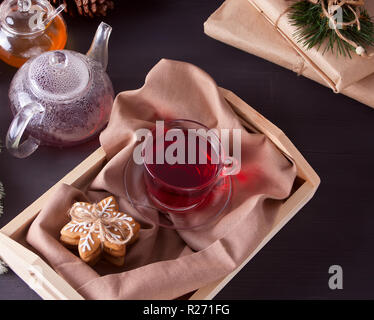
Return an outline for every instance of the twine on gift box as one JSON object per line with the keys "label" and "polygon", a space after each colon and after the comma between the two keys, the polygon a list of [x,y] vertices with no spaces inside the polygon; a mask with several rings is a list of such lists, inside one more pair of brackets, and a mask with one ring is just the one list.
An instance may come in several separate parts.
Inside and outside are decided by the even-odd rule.
{"label": "twine on gift box", "polygon": [[[368,55],[365,49],[354,41],[347,38],[341,33],[339,27],[342,26],[347,27],[356,25],[359,31],[361,30],[361,24],[360,24],[358,8],[360,6],[364,6],[366,0],[328,0],[327,9],[324,0],[305,0],[315,4],[321,4],[323,14],[331,23],[336,34],[340,39],[346,42],[355,48],[356,54],[362,57],[370,58],[374,55],[373,53]],[[338,23],[334,17],[334,12],[343,6],[345,5],[351,10],[355,17],[355,19],[351,21]],[[285,14],[289,12],[291,8],[289,7],[279,15],[274,24],[275,27],[278,28],[279,21]],[[304,68],[304,63],[303,65],[297,75],[301,75]],[[287,1],[291,1],[295,2],[295,0],[285,0]],[[351,6],[354,5],[355,9]]]}
{"label": "twine on gift box", "polygon": [[[300,55],[302,58],[300,62],[297,66],[293,66],[292,71],[294,71],[298,76],[302,75],[305,68],[305,59]],[[291,7],[287,7],[278,17],[274,23],[274,27],[277,29],[279,29],[279,22],[281,18],[291,10]],[[288,1],[296,1],[294,0],[285,0]],[[319,0],[314,0],[317,1]]]}
{"label": "twine on gift box", "polygon": [[[347,38],[340,32],[338,25],[343,26],[352,26],[356,25],[360,32],[361,28],[359,17],[358,6],[364,5],[364,0],[360,2],[356,0],[357,4],[354,10],[349,3],[354,3],[349,0],[329,0],[327,9],[323,0],[319,0],[319,3],[321,3],[322,9],[324,14],[329,20],[334,27],[334,30],[339,38],[346,42],[355,48],[356,54],[363,57],[371,57],[372,54],[368,55],[363,47],[359,45],[354,41]],[[340,8],[344,5],[348,5],[346,6],[351,10],[355,17],[355,19],[351,21],[338,23],[334,17],[333,12]],[[313,2],[313,0],[309,0],[307,1]]]}
{"label": "twine on gift box", "polygon": [[[102,213],[99,209],[97,204],[93,204],[89,209],[83,205],[77,204],[70,209],[69,214],[74,221],[79,222],[83,222],[87,224],[92,224],[89,231],[90,233],[98,230],[101,243],[103,245],[104,241],[106,240],[113,244],[120,245],[124,245],[130,241],[134,234],[133,229],[130,223],[123,219],[121,219],[121,216],[108,216]],[[118,240],[109,229],[112,228],[119,231],[121,236],[125,240]],[[125,233],[122,228],[123,223],[126,225],[129,231],[127,235]]]}

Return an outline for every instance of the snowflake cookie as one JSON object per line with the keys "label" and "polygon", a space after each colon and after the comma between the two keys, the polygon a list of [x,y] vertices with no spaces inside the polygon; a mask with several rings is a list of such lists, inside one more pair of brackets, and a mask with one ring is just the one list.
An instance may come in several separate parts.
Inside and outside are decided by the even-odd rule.
{"label": "snowflake cookie", "polygon": [[93,265],[102,257],[117,266],[123,266],[126,250],[126,245],[133,243],[137,238],[141,226],[132,217],[125,213],[119,211],[118,205],[114,197],[110,196],[95,204],[83,202],[75,202],[70,211],[71,221],[62,228],[60,240],[65,246],[73,248],[77,248],[81,259],[91,265]]}

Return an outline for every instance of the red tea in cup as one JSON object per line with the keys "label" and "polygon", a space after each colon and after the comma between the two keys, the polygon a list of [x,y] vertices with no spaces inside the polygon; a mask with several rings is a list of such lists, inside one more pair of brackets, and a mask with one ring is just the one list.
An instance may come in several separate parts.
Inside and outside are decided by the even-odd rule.
{"label": "red tea in cup", "polygon": [[203,133],[210,130],[206,127],[194,121],[186,120],[165,121],[163,131],[153,130],[151,135],[147,137],[143,145],[144,161],[144,177],[146,186],[150,196],[156,206],[173,211],[184,211],[193,208],[201,203],[207,196],[217,181],[222,172],[225,167],[221,159],[221,145],[218,137],[215,133],[208,136]]}

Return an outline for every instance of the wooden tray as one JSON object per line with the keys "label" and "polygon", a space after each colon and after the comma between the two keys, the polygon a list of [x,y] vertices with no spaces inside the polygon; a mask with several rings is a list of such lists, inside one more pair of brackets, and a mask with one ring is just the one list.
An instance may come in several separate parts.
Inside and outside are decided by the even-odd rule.
{"label": "wooden tray", "polygon": [[[106,156],[103,149],[99,148],[55,185],[0,230],[0,256],[18,276],[24,280],[28,285],[44,299],[85,299],[76,291],[29,247],[25,241],[25,234],[31,223],[38,214],[46,201],[59,185],[63,183],[71,185],[77,188],[82,188],[90,183],[104,165],[106,161]],[[258,246],[236,270],[224,278],[199,289],[189,299],[212,299],[254,256],[312,197],[319,186],[320,181],[319,177],[288,138],[282,131],[230,91],[221,88],[222,94],[241,120],[243,125],[251,132],[260,132],[266,135],[281,151],[284,155],[290,158],[295,162],[297,169],[297,177],[292,194],[285,200],[278,212],[271,230]]]}

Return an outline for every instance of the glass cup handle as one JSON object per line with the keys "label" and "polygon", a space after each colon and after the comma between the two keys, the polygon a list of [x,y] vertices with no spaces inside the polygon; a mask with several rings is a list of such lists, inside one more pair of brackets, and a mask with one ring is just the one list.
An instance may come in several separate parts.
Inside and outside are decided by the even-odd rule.
{"label": "glass cup handle", "polygon": [[45,111],[44,107],[37,103],[30,103],[22,108],[17,114],[13,120],[8,130],[6,138],[6,146],[9,152],[14,156],[18,158],[25,158],[32,154],[40,145],[40,141],[32,136],[28,136],[24,142],[20,143],[22,137],[25,131],[27,126],[31,120],[34,116],[39,115],[42,119]]}
{"label": "glass cup handle", "polygon": [[223,162],[223,166],[222,175],[226,176],[229,175],[235,175],[239,172],[240,168],[238,160],[233,157],[226,157]]}

